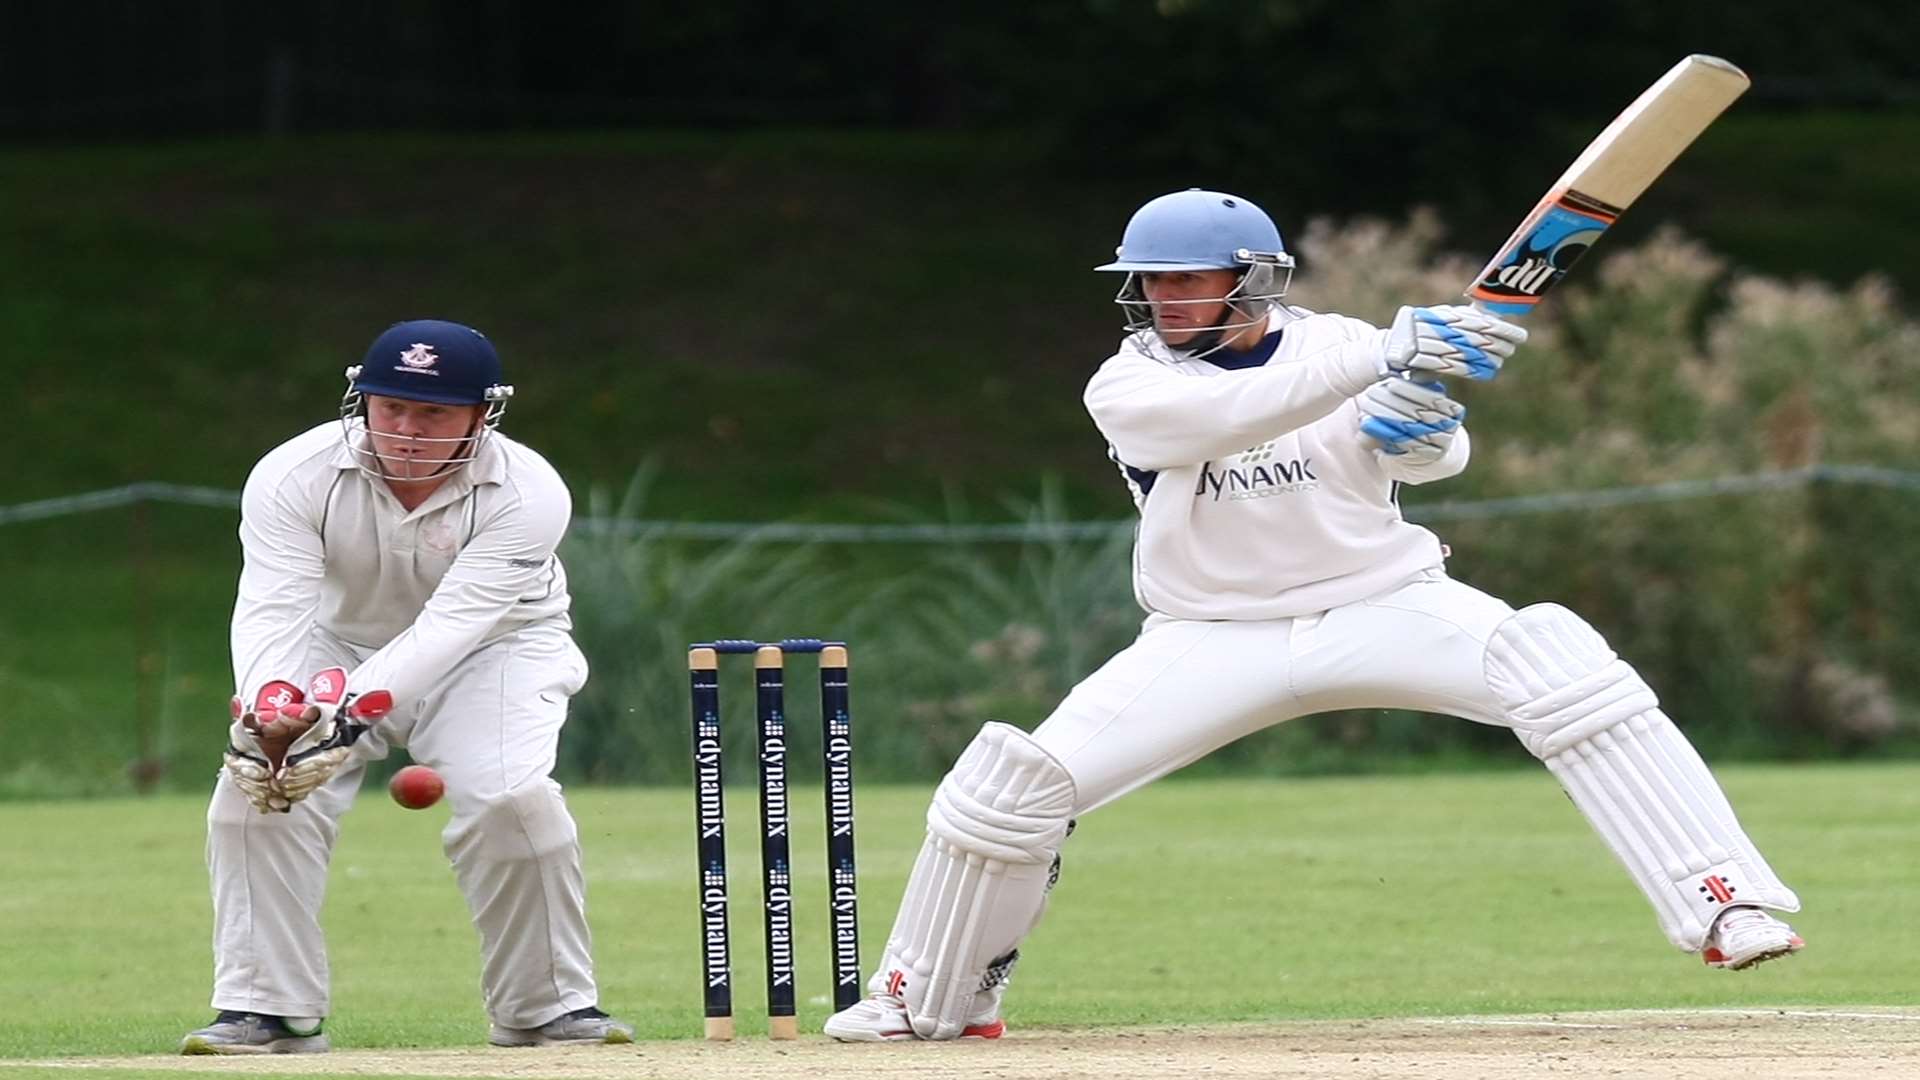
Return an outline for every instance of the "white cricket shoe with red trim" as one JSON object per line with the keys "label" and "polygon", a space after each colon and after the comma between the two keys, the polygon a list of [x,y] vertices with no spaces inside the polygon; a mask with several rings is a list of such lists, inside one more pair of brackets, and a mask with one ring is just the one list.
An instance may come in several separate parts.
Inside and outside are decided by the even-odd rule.
{"label": "white cricket shoe with red trim", "polygon": [[[901,998],[893,994],[877,993],[828,1018],[824,1026],[824,1033],[840,1041],[899,1041],[919,1038],[913,1030],[905,1004]],[[997,1039],[1005,1033],[1005,1025],[997,1016],[990,1014],[987,1019],[971,1021],[958,1037],[962,1039]],[[993,995],[993,1003],[997,1005],[999,995]]]}
{"label": "white cricket shoe with red trim", "polygon": [[1789,925],[1755,906],[1735,906],[1727,909],[1716,921],[1702,951],[1703,961],[1710,966],[1738,971],[1804,948],[1804,942]]}

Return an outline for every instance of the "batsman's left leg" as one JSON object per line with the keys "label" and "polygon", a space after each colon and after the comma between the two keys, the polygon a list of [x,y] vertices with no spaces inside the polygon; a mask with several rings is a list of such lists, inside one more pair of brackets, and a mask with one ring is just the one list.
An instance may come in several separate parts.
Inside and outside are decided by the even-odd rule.
{"label": "batsman's left leg", "polygon": [[1058,850],[1074,816],[1110,801],[1240,736],[1294,714],[1287,678],[1289,622],[1205,623],[1154,617],[1137,641],[1080,684],[1031,737],[1002,724],[987,724],[940,787],[929,815],[929,836],[915,866],[880,969],[869,986],[874,996],[828,1020],[826,1032],[843,1040],[992,1036],[1000,1033],[999,1004],[1018,956],[1018,946],[1037,924],[1059,871]]}
{"label": "batsman's left leg", "polygon": [[889,942],[888,991],[903,1002],[915,1033],[926,1039],[951,1039],[966,1032],[974,998],[989,968],[1013,949],[1037,921],[1055,855],[1067,829],[1075,798],[1072,777],[1022,730],[993,722],[983,728],[936,790],[927,818],[928,832]]}

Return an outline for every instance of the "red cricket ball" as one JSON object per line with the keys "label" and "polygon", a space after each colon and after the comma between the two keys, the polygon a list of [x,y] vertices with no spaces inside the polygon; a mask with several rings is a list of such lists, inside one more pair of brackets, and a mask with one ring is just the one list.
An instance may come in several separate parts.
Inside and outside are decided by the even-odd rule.
{"label": "red cricket ball", "polygon": [[411,809],[423,809],[436,803],[445,793],[445,784],[439,774],[427,766],[414,764],[404,767],[394,774],[389,785],[390,794],[399,805]]}

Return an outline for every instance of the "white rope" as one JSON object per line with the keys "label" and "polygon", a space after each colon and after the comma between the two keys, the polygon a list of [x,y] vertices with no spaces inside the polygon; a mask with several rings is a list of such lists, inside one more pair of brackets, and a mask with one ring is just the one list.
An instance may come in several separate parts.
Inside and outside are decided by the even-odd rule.
{"label": "white rope", "polygon": [[[1409,520],[1428,521],[1479,519],[1575,509],[1589,509],[1656,502],[1685,500],[1722,495],[1799,489],[1817,482],[1839,479],[1825,475],[1821,467],[1613,488],[1558,492],[1467,501],[1451,500],[1403,508]],[[1875,483],[1867,479],[1846,478],[1841,483]],[[1907,474],[1920,482],[1920,474]]]}

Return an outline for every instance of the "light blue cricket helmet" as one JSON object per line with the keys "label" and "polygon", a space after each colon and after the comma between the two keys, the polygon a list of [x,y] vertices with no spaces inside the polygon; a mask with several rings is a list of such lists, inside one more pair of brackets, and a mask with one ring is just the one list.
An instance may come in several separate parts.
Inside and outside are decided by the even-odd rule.
{"label": "light blue cricket helmet", "polygon": [[1290,266],[1278,229],[1262,209],[1250,201],[1230,194],[1196,188],[1157,197],[1140,207],[1129,219],[1114,261],[1095,268],[1100,271],[1165,271],[1245,268],[1258,262]]}
{"label": "light blue cricket helmet", "polygon": [[1232,194],[1196,188],[1159,196],[1140,207],[1127,223],[1115,260],[1094,269],[1127,273],[1115,300],[1126,314],[1125,328],[1136,333],[1154,330],[1153,306],[1146,299],[1140,274],[1208,270],[1236,270],[1241,276],[1227,293],[1210,301],[1169,301],[1173,303],[1225,302],[1229,308],[1224,320],[1179,347],[1199,358],[1219,350],[1237,331],[1266,321],[1288,289],[1294,264],[1272,219],[1255,203]]}

